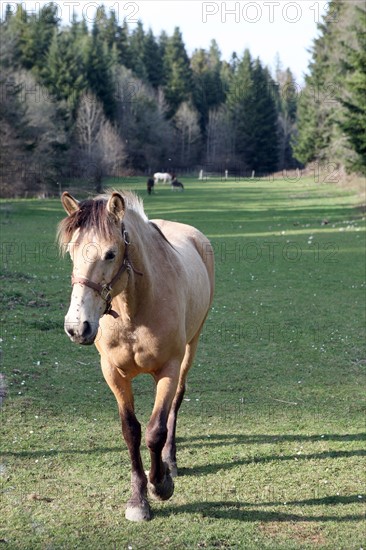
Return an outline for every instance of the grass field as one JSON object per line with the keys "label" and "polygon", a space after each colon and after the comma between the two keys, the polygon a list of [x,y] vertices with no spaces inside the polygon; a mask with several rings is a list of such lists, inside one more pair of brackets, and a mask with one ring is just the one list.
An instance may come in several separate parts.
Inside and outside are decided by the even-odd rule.
{"label": "grass field", "polygon": [[[173,498],[164,504],[153,504],[154,519],[146,524],[130,524],[124,518],[124,504],[129,497],[130,465],[121,431],[114,397],[102,378],[96,349],[73,345],[62,331],[70,294],[70,261],[60,259],[54,243],[55,228],[64,213],[58,200],[2,202],[1,345],[3,351],[1,369],[8,384],[8,396],[1,411],[2,429],[0,547],[12,549],[246,549],[294,550],[299,549],[359,550],[365,547],[365,399],[365,218],[352,191],[329,185],[315,185],[311,178],[292,183],[281,181],[185,181],[185,193],[174,193],[162,185],[152,197],[146,196],[144,180],[130,179],[127,186],[143,194],[148,217],[171,219],[195,225],[211,238],[216,254],[216,297],[202,337],[178,423],[178,464],[180,472]],[[138,418],[146,426],[153,403],[153,383],[143,376],[134,382]],[[148,455],[143,446],[143,457],[146,468]]]}

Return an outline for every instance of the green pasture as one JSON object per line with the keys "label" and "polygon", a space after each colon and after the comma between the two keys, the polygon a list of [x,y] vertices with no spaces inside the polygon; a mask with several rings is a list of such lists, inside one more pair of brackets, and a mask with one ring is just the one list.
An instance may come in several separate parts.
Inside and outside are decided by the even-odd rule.
{"label": "green pasture", "polygon": [[[212,240],[216,257],[216,296],[202,336],[178,423],[178,476],[174,495],[169,502],[153,505],[154,520],[145,524],[131,524],[124,519],[124,505],[129,496],[130,467],[113,395],[102,378],[96,349],[72,344],[62,330],[70,294],[70,260],[60,259],[54,241],[56,226],[64,215],[59,200],[1,201],[1,371],[6,379],[8,394],[1,411],[1,521],[0,549],[122,550],[127,549],[250,549],[291,550],[301,549],[359,550],[365,546],[365,323],[365,214],[359,205],[359,197],[350,189],[316,183],[310,178],[296,182],[255,180],[230,181],[185,179],[185,193],[173,192],[168,187],[158,186],[154,195],[147,197],[144,178],[122,182],[142,195],[149,218],[165,218],[195,225]],[[149,376],[135,380],[137,416],[145,427],[152,408],[154,388]],[[146,470],[149,456],[144,445],[142,452]]]}

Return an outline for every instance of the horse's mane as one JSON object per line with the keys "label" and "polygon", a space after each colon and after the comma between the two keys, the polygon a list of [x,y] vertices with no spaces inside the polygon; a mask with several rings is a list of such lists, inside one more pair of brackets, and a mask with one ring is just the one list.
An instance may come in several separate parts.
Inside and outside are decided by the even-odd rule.
{"label": "horse's mane", "polygon": [[[111,190],[105,194],[97,196],[93,198],[80,201],[78,209],[59,223],[57,236],[59,245],[62,251],[65,250],[64,245],[70,242],[72,236],[77,229],[94,230],[103,238],[110,239],[116,236],[117,230],[115,223],[112,217],[107,215],[106,208],[107,202],[113,191]],[[143,207],[142,200],[133,192],[124,191],[120,193],[125,201],[126,212],[131,211],[137,214],[144,222],[149,222]]]}

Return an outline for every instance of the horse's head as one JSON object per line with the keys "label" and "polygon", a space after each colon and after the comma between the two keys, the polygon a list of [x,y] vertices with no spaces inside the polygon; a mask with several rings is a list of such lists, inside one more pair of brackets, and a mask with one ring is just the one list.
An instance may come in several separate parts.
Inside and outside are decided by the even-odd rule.
{"label": "horse's head", "polygon": [[73,262],[72,289],[70,306],[66,316],[64,326],[66,332],[73,342],[81,344],[92,344],[96,338],[100,317],[110,309],[112,295],[116,294],[122,290],[121,286],[125,280],[121,275],[127,268],[125,262],[126,238],[121,230],[121,224],[125,210],[124,198],[119,193],[113,192],[109,198],[96,199],[79,202],[68,193],[64,193],[62,197],[62,204],[68,215],[61,223],[59,227],[59,241],[62,247],[66,246]]}

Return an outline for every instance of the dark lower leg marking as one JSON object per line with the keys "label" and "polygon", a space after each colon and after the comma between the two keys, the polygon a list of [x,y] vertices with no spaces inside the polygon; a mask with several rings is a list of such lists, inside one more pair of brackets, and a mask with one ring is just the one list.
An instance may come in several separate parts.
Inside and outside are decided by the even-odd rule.
{"label": "dark lower leg marking", "polygon": [[160,500],[166,500],[170,498],[174,491],[174,484],[171,476],[169,470],[163,462],[162,457],[162,453],[167,437],[167,429],[166,412],[162,410],[161,414],[152,417],[147,428],[146,435],[146,442],[150,451],[151,459],[151,468],[149,473],[148,488],[150,496],[155,499]]}
{"label": "dark lower leg marking", "polygon": [[185,385],[179,389],[175,398],[172,405],[167,424],[168,430],[167,440],[163,449],[163,461],[168,467],[173,478],[178,475],[177,469],[176,456],[176,428],[177,418],[178,412],[184,397],[185,391]]}
{"label": "dark lower leg marking", "polygon": [[147,499],[147,481],[142,462],[140,453],[141,435],[141,426],[135,415],[132,411],[121,411],[122,431],[130,454],[132,467],[131,478],[131,488],[132,494],[127,504],[125,517],[131,521],[142,521],[150,519],[150,508]]}

